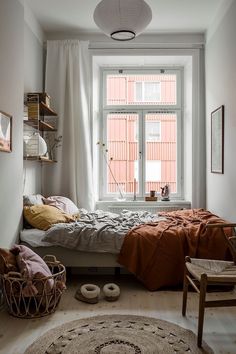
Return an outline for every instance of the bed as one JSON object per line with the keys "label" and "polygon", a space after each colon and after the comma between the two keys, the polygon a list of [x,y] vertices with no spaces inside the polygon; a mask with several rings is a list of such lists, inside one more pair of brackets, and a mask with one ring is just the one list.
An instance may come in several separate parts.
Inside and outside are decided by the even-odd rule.
{"label": "bed", "polygon": [[220,229],[206,229],[206,223],[218,223],[226,222],[210,212],[203,209],[193,209],[159,213],[158,215],[147,212],[140,212],[124,211],[120,214],[116,214],[102,211],[97,211],[90,213],[83,209],[79,210],[79,218],[76,222],[54,224],[46,231],[31,229],[22,231],[20,236],[21,242],[33,249],[40,255],[53,254],[68,267],[124,267],[133,274],[151,291],[168,286],[175,286],[181,284],[183,279],[184,261],[186,255],[197,258],[222,259],[229,259],[226,242]]}
{"label": "bed", "polygon": [[66,267],[122,267],[117,261],[118,255],[122,246],[123,240],[128,231],[134,227],[143,223],[154,222],[163,219],[156,214],[144,211],[132,211],[124,210],[119,214],[98,210],[90,213],[84,209],[78,209],[79,219],[73,223],[59,223],[52,226],[49,230],[45,231],[34,228],[25,228],[20,233],[20,242],[32,249],[41,256],[48,254],[54,254]]}

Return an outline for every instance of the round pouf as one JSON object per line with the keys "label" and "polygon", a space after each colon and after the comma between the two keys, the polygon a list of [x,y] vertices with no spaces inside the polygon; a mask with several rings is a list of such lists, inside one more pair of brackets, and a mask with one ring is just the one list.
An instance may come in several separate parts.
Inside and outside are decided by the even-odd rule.
{"label": "round pouf", "polygon": [[83,284],[77,291],[75,295],[75,298],[81,301],[93,304],[98,302],[99,297],[100,293],[100,289],[97,285],[91,284]]}
{"label": "round pouf", "polygon": [[104,285],[103,290],[105,297],[106,300],[109,301],[115,301],[119,298],[120,294],[120,290],[119,286],[113,283],[109,283]]}

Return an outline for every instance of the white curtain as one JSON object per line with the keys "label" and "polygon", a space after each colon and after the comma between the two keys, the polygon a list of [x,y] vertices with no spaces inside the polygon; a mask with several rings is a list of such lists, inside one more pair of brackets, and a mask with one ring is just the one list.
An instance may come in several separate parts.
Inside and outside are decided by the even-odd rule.
{"label": "white curtain", "polygon": [[57,163],[49,165],[43,166],[43,193],[46,195],[61,195],[66,196],[73,200],[79,206],[93,211],[94,205],[94,193],[93,188],[92,165],[90,124],[90,116],[89,112],[90,102],[90,75],[89,63],[88,42],[82,42],[78,40],[60,40],[58,41],[47,41],[47,48],[46,70],[45,85],[45,90],[51,97],[51,106],[58,112],[58,129],[57,136],[62,135],[62,146],[57,148]]}

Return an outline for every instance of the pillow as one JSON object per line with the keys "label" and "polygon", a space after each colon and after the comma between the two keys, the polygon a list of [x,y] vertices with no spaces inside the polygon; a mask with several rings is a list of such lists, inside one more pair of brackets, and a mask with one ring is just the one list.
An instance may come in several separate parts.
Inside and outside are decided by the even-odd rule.
{"label": "pillow", "polygon": [[[41,278],[53,276],[49,268],[42,258],[29,248],[23,245],[14,245],[11,250],[12,253],[15,254],[18,267],[22,276],[27,282],[23,289],[23,296],[31,296],[39,293],[40,295],[43,291],[43,282],[39,281]],[[54,280],[51,278],[46,281],[46,292],[50,292],[54,284]]]}
{"label": "pillow", "polygon": [[5,274],[11,271],[16,272],[18,272],[18,270],[15,256],[11,251],[6,249],[0,248],[0,274]]}
{"label": "pillow", "polygon": [[52,206],[46,205],[35,205],[33,206],[25,206],[24,209],[24,216],[27,222],[32,226],[38,229],[45,230],[49,229],[52,225],[59,223],[64,223],[73,222],[75,221],[73,217],[72,216],[65,213]]}
{"label": "pillow", "polygon": [[61,196],[51,196],[47,198],[43,198],[43,200],[44,204],[53,206],[65,212],[66,213],[73,215],[73,214],[77,214],[79,211],[79,209],[77,207],[69,198]]}
{"label": "pillow", "polygon": [[23,204],[24,206],[29,205],[43,205],[43,196],[41,194],[37,194],[35,195],[24,195],[23,198]]}

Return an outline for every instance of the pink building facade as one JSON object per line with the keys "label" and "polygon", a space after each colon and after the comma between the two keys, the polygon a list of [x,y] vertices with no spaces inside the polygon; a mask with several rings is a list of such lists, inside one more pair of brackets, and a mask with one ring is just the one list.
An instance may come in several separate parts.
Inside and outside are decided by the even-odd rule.
{"label": "pink building facade", "polygon": [[[122,188],[125,193],[133,193],[135,187],[138,194],[139,191],[139,170],[142,163],[140,159],[140,142],[139,119],[142,119],[145,127],[145,137],[142,138],[144,148],[145,160],[145,165],[142,170],[146,177],[144,189],[146,194],[153,190],[160,192],[160,187],[167,183],[170,187],[171,192],[176,192],[177,180],[177,117],[174,111],[161,112],[160,106],[170,106],[176,104],[176,75],[159,75],[109,75],[107,78],[107,104],[109,107],[122,105],[129,109],[133,106],[142,106],[141,111],[133,112],[111,112],[107,114],[107,136],[108,158],[111,168],[116,180]],[[108,168],[107,173],[107,194],[117,192],[117,186]],[[151,106],[159,105],[159,110],[156,112],[152,109],[149,111],[143,111],[143,106]],[[136,180],[136,187],[133,186]]]}

